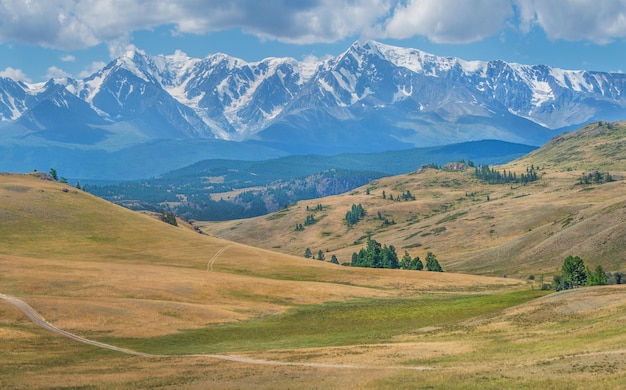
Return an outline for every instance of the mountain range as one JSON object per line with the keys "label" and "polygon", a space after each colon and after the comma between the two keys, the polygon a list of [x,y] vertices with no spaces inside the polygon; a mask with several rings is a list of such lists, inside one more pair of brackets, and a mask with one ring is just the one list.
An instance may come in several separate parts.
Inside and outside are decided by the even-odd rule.
{"label": "mountain range", "polygon": [[[467,61],[457,58],[436,56],[416,49],[396,47],[372,41],[357,41],[342,54],[319,62],[303,62],[290,58],[268,58],[258,62],[248,62],[222,54],[212,54],[203,59],[191,58],[179,51],[171,55],[150,56],[139,50],[129,51],[85,79],[52,79],[44,83],[32,84],[0,77],[0,148],[12,160],[2,159],[0,170],[40,163],[32,155],[38,153],[32,148],[57,148],[56,155],[96,151],[115,152],[155,141],[174,140],[232,141],[265,148],[262,154],[274,157],[287,154],[310,153],[371,152],[448,144],[476,140],[493,139],[539,146],[556,134],[591,121],[623,119],[626,112],[626,74],[564,70],[543,65],[526,65],[496,61]],[[141,158],[164,158],[162,151],[158,153]],[[176,168],[197,160],[182,161]],[[180,147],[171,154],[185,153]],[[217,153],[205,158],[225,157]]]}

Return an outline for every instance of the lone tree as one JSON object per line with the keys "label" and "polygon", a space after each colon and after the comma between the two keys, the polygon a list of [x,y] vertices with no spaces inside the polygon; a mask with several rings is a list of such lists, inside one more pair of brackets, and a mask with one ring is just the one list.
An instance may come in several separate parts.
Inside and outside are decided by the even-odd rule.
{"label": "lone tree", "polygon": [[562,270],[561,287],[565,289],[575,288],[580,286],[585,285],[587,278],[587,274],[584,262],[580,257],[569,255],[564,261],[562,266]]}
{"label": "lone tree", "polygon": [[51,168],[49,172],[50,176],[56,181],[60,180],[59,179],[58,174],[56,170],[57,169]]}
{"label": "lone tree", "polygon": [[432,252],[428,252],[426,258],[426,267],[428,271],[441,272],[443,272],[443,270],[435,256]]}
{"label": "lone tree", "polygon": [[312,253],[310,249],[310,248],[307,247],[305,250],[304,255],[305,258],[311,258]]}

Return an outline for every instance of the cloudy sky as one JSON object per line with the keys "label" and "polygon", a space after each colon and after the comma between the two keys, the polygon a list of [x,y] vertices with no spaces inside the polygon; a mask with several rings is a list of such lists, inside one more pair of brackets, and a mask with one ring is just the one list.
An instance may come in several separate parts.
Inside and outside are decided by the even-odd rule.
{"label": "cloudy sky", "polygon": [[617,72],[626,71],[626,0],[0,0],[0,76],[38,83],[53,77],[84,77],[130,48],[138,48],[150,54],[170,54],[179,49],[194,57],[204,57],[212,53],[221,52],[252,62],[267,57],[293,57],[299,60],[321,58],[342,53],[357,39],[373,39],[390,44],[421,49],[439,55],[454,56],[470,60],[502,59],[507,61],[531,64],[544,64],[569,69],[586,69]]}

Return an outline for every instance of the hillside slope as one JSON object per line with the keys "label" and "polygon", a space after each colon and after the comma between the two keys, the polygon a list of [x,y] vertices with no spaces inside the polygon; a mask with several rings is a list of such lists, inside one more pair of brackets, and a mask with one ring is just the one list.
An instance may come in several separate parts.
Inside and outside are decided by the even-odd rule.
{"label": "hillside slope", "polygon": [[[349,268],[268,251],[197,233],[180,220],[177,228],[145,214],[135,213],[59,183],[43,180],[34,175],[0,175],[0,295],[0,335],[0,388],[123,388],[146,389],[262,388],[271,389],[306,388],[361,388],[392,389],[414,387],[415,383],[434,388],[554,388],[573,385],[589,388],[619,388],[626,371],[624,319],[625,297],[623,286],[578,289],[537,298],[546,294],[519,280],[446,273]],[[54,326],[87,339],[154,355],[128,355],[87,345],[40,328],[6,299],[6,295],[20,297]],[[444,196],[440,184],[449,179],[439,171],[428,171],[405,178],[427,177],[435,201]],[[400,191],[388,181],[370,191]],[[424,203],[424,213],[436,204]],[[385,209],[401,216],[402,209]],[[437,212],[429,220],[439,221]]]}
{"label": "hillside slope", "polygon": [[[0,175],[0,292],[20,297],[26,296],[42,314],[62,327],[69,324],[73,329],[106,332],[116,335],[133,334],[140,328],[143,334],[162,334],[175,332],[179,329],[200,327],[206,324],[236,321],[283,312],[292,306],[356,298],[410,295],[422,290],[449,289],[450,284],[460,289],[482,289],[491,286],[514,285],[518,282],[482,277],[467,278],[463,275],[376,271],[341,267],[250,247],[201,234],[182,225],[175,227],[149,216],[133,212],[57,182],[42,180],[33,175]],[[136,327],[128,328],[126,321],[131,321]]]}
{"label": "hillside slope", "polygon": [[[222,223],[201,223],[202,229],[218,236],[299,256],[309,247],[313,253],[323,250],[328,260],[334,253],[341,262],[349,262],[352,254],[360,249],[368,235],[386,245],[394,245],[400,256],[406,249],[411,255],[423,257],[428,250],[434,252],[445,270],[489,275],[525,277],[544,275],[549,278],[559,272],[563,259],[569,255],[579,255],[592,267],[598,265],[609,271],[624,271],[626,267],[626,184],[626,148],[626,122],[592,124],[576,132],[564,134],[554,139],[545,146],[520,159],[495,168],[520,175],[533,166],[539,173],[540,180],[530,183],[487,184],[475,177],[474,170],[428,170],[378,180],[347,194],[299,203],[267,217]],[[347,226],[345,216],[353,204],[361,204],[368,215],[354,226]],[[597,170],[604,176],[608,171],[615,181],[601,184],[581,184],[580,179]],[[297,232],[294,226],[304,223],[307,215],[313,215],[317,222]],[[408,190],[416,200],[398,200]],[[318,204],[322,205],[322,211],[313,211]]]}

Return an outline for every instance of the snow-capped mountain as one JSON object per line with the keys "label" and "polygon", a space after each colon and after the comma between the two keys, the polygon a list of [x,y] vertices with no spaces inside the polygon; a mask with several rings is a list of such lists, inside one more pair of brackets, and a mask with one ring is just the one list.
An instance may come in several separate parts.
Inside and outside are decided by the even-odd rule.
{"label": "snow-capped mountain", "polygon": [[149,56],[140,51],[130,51],[84,80],[56,79],[43,84],[29,84],[0,77],[0,132],[6,127],[55,142],[93,144],[127,133],[135,140],[210,138],[240,141],[252,140],[290,151],[365,151],[435,145],[482,139],[494,139],[538,145],[554,135],[555,131],[594,120],[625,119],[626,110],[626,74],[584,71],[568,71],[541,65],[532,66],[495,61],[466,61],[456,58],[440,57],[414,49],[391,46],[372,41],[358,41],[339,56],[317,63],[299,62],[290,58],[271,58],[251,63],[222,54],[214,54],[202,59],[191,58],[181,52],[166,56]]}

